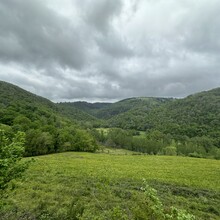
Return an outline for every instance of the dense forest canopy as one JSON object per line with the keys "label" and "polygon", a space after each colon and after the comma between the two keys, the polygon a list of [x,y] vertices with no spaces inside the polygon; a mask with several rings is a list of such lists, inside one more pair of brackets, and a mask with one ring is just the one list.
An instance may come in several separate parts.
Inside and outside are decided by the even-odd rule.
{"label": "dense forest canopy", "polygon": [[[139,151],[151,154],[164,154],[183,155],[199,157],[206,157],[211,155],[215,158],[220,158],[220,87],[212,90],[195,94],[182,99],[164,98],[142,97],[126,99],[115,103],[89,103],[85,102],[65,103],[59,103],[63,108],[74,109],[76,108],[89,114],[98,120],[88,122],[87,125],[91,127],[97,127],[110,128],[107,133],[99,130],[98,134],[95,130],[96,137],[100,142],[110,146],[120,147],[132,150]],[[145,132],[144,138],[139,136],[133,136],[138,132]]]}
{"label": "dense forest canopy", "polygon": [[37,96],[18,87],[4,82],[0,82],[0,129],[3,129],[9,138],[19,131],[25,132],[26,136],[25,151],[26,156],[37,155],[70,150],[91,151],[95,151],[97,146],[94,138],[84,129],[82,129],[76,121],[74,117],[68,118],[58,106],[47,99]]}
{"label": "dense forest canopy", "polygon": [[[26,156],[66,151],[70,150],[77,151],[90,151],[94,152],[98,147],[97,143],[113,147],[119,147],[151,154],[156,154],[183,155],[201,157],[213,157],[218,159],[220,155],[220,88],[192,95],[182,99],[145,97],[130,98],[114,103],[96,103],[78,102],[72,103],[68,102],[56,104],[46,99],[33,94],[11,84],[0,81],[0,129],[3,129],[7,135],[12,137],[18,131],[25,132],[26,136],[25,149]],[[141,131],[143,135],[138,135]]]}

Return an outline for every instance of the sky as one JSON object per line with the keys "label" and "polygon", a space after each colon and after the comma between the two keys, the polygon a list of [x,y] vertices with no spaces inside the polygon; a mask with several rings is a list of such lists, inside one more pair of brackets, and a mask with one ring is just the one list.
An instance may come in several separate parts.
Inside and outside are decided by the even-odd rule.
{"label": "sky", "polygon": [[83,100],[90,101],[114,101],[130,97],[146,96],[155,97],[183,97],[196,92],[212,89],[220,86],[220,0],[214,0],[71,0],[0,0],[0,80],[10,82],[36,94],[47,98],[55,102]]}

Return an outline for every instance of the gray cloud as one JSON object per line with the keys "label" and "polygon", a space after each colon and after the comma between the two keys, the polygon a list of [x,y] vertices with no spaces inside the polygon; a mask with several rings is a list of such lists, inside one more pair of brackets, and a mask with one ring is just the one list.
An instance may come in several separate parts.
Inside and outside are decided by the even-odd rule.
{"label": "gray cloud", "polygon": [[40,1],[17,0],[19,1],[11,0],[0,2],[0,33],[1,39],[0,43],[1,47],[0,59],[5,62],[12,61],[26,65],[32,65],[37,66],[40,68],[44,68],[53,65],[54,63],[63,67],[70,66],[68,67],[79,69],[86,63],[86,42],[85,44],[79,30],[71,24],[71,21],[67,20],[51,10]]}
{"label": "gray cloud", "polygon": [[219,53],[220,49],[220,16],[219,12],[220,6],[220,2],[216,0],[213,0],[209,2],[203,0],[200,3],[194,4],[192,9],[187,11],[186,18],[182,23],[184,28],[180,31],[184,37],[183,41],[186,46],[190,50],[196,51],[200,53]]}
{"label": "gray cloud", "polygon": [[121,0],[114,1],[104,0],[97,0],[95,1],[87,0],[83,8],[84,11],[83,16],[83,17],[86,22],[87,23],[92,25],[98,31],[100,31],[105,34],[109,30],[109,26],[111,26],[111,23],[115,16],[116,16],[120,13],[122,6]]}
{"label": "gray cloud", "polygon": [[220,19],[219,14],[220,4],[218,0],[185,1],[139,0],[115,0],[111,1],[105,0],[65,0],[61,2],[57,0],[9,0],[0,2],[0,79],[16,84],[26,89],[55,101],[66,100],[114,100],[136,96],[166,96],[183,97],[192,93],[220,86]]}
{"label": "gray cloud", "polygon": [[97,36],[96,42],[98,47],[100,48],[101,52],[103,52],[117,59],[127,57],[134,55],[131,48],[128,46],[125,39],[121,39],[119,36],[112,34],[114,33],[109,33],[107,36],[103,37],[104,36],[98,37]]}

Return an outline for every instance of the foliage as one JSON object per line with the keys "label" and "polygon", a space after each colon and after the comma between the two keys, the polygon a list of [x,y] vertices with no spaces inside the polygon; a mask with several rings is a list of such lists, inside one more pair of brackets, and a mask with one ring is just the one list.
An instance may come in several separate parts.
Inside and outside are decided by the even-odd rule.
{"label": "foliage", "polygon": [[[114,103],[89,103],[83,102],[54,104],[48,100],[30,93],[8,83],[0,82],[0,126],[7,126],[5,129],[11,136],[18,131],[22,131],[26,133],[25,155],[28,156],[73,150],[94,151],[97,147],[94,138],[100,143],[108,146],[119,147],[130,150],[151,154],[162,154],[181,155],[197,157],[219,158],[220,138],[220,134],[219,130],[220,126],[220,105],[220,89],[216,89],[192,95],[183,99],[149,98],[133,98],[127,99]],[[102,126],[111,127],[107,134],[101,131],[97,132],[92,128]],[[136,136],[136,133],[140,131],[146,131],[146,135]],[[169,148],[173,140],[176,144],[174,148]],[[79,145],[80,141],[84,145],[83,149]]]}
{"label": "foliage", "polygon": [[[191,139],[190,142],[192,142],[193,138],[197,139],[195,147],[200,148],[199,151],[204,147],[208,156],[213,147],[220,148],[220,135],[219,131],[220,127],[220,87],[209,91],[191,95],[183,99],[148,98],[133,98],[127,99],[111,104],[98,103],[92,104],[83,102],[71,103],[65,103],[65,106],[71,106],[79,109],[94,117],[98,120],[103,119],[99,122],[99,126],[112,128],[115,127],[127,130],[133,129],[135,130],[151,132],[155,130],[167,135],[171,135],[177,142],[181,142],[182,139],[186,137]],[[196,152],[204,157],[205,152]],[[98,125],[93,123],[89,126],[97,127]],[[194,150],[186,154],[186,155],[194,153]]]}
{"label": "foliage", "polygon": [[220,124],[220,88],[204,92],[189,96],[183,99],[172,100],[172,99],[165,100],[160,102],[156,105],[152,105],[150,109],[146,102],[142,107],[139,103],[133,109],[131,106],[131,110],[127,111],[122,114],[118,114],[110,118],[108,122],[111,126],[118,127],[126,129],[147,130],[155,129],[160,131],[164,133],[175,135],[185,135],[191,138],[197,136],[203,136],[210,137],[215,140],[218,136],[214,133],[219,130]]}
{"label": "foliage", "polygon": [[[0,128],[3,128],[7,133],[7,135],[13,136],[16,132],[21,131],[26,133],[25,144],[25,156],[33,156],[57,152],[61,152],[69,150],[95,151],[97,147],[95,139],[84,129],[77,123],[74,117],[78,118],[79,122],[81,116],[86,120],[88,120],[84,114],[77,110],[76,114],[69,115],[68,112],[64,111],[57,105],[46,99],[30,93],[16,86],[0,81]],[[84,144],[80,147],[76,145],[80,143]],[[74,141],[78,141],[75,144]]]}
{"label": "foliage", "polygon": [[157,190],[156,190],[148,185],[147,181],[144,178],[143,183],[144,181],[144,185],[141,189],[144,193],[146,196],[146,202],[148,210],[149,210],[149,214],[148,214],[150,219],[161,219],[167,220],[165,219],[176,220],[194,220],[196,219],[195,216],[188,213],[184,210],[178,209],[172,206],[168,213],[164,208],[162,203],[159,198],[157,194]]}
{"label": "foliage", "polygon": [[[82,127],[88,128],[95,127],[99,127],[102,122],[102,121],[98,119],[92,115],[91,115],[85,111],[77,108],[74,103],[71,103],[66,102],[62,103],[58,103],[57,106],[62,115],[69,118],[73,119],[79,122]],[[79,103],[81,103],[80,101]]]}
{"label": "foliage", "polygon": [[10,193],[8,200],[12,204],[0,212],[0,218],[12,220],[21,219],[51,219],[55,220],[62,219],[97,219],[101,220],[106,219],[124,219],[128,220],[141,219],[155,219],[157,218],[150,218],[153,209],[149,206],[155,204],[140,188],[145,186],[142,181],[143,176],[146,179],[147,183],[157,191],[157,196],[162,204],[162,212],[169,215],[177,213],[172,207],[176,208],[180,214],[182,209],[186,210],[185,214],[190,213],[198,217],[196,219],[219,219],[220,211],[219,161],[215,160],[180,157],[160,156],[132,155],[128,155],[126,150],[123,156],[120,149],[120,155],[95,153],[68,152],[35,157],[35,163],[31,165],[26,174],[25,181],[17,181],[15,190]]}
{"label": "foliage", "polygon": [[179,137],[176,141],[174,136],[169,134],[165,134],[159,131],[155,130],[148,132],[144,135],[137,135],[131,130],[125,130],[118,128],[110,128],[103,130],[104,129],[92,130],[92,134],[98,141],[100,143],[106,146],[116,148],[120,148],[148,154],[161,155],[165,155],[176,156],[174,155],[186,156],[202,158],[208,158],[219,159],[219,149],[214,146],[212,139],[204,136],[202,137],[195,137],[191,138],[185,137]]}
{"label": "foliage", "polygon": [[3,130],[0,130],[0,195],[2,194],[4,190],[8,187],[9,183],[14,179],[21,176],[22,173],[27,169],[28,163],[24,162],[20,162],[23,156],[24,152],[24,148],[25,134],[21,132],[18,132],[11,140],[5,135]]}
{"label": "foliage", "polygon": [[85,130],[77,130],[76,134],[74,138],[73,148],[71,148],[71,150],[80,151],[95,152],[98,148],[98,146],[95,140],[89,133],[84,131]]}

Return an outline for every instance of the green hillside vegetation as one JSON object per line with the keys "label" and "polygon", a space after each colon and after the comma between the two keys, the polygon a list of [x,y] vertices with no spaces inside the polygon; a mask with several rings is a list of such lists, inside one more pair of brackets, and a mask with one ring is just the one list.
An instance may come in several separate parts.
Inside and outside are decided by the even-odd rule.
{"label": "green hillside vegetation", "polygon": [[[220,88],[192,95],[182,99],[150,98],[132,98],[123,100],[115,103],[104,105],[99,104],[97,108],[91,104],[87,103],[69,103],[67,104],[86,111],[98,119],[102,119],[100,127],[111,128],[109,133],[98,132],[93,131],[94,135],[100,143],[109,146],[113,146],[142,152],[150,154],[162,154],[183,155],[195,157],[206,157],[220,159]],[[141,132],[147,135],[132,137]],[[97,127],[97,123],[92,127]]]}
{"label": "green hillside vegetation", "polygon": [[116,127],[124,129],[132,129],[140,131],[145,131],[152,128],[152,125],[149,123],[147,123],[148,118],[149,120],[149,115],[151,111],[158,108],[162,105],[163,106],[166,102],[170,102],[174,101],[171,99],[167,99],[157,98],[159,99],[154,98],[150,98],[143,101],[140,98],[139,101],[135,102],[138,105],[135,105],[127,111],[117,114],[113,115],[112,117],[108,118],[107,122],[105,126],[112,127]]}
{"label": "green hillside vegetation", "polygon": [[72,105],[68,103],[58,103],[56,105],[60,113],[64,116],[70,119],[74,119],[75,123],[76,121],[78,125],[79,123],[81,127],[87,128],[96,127],[100,127],[102,124],[102,120],[98,119],[92,115],[88,113],[85,111],[79,109]]}
{"label": "green hillside vegetation", "polygon": [[70,102],[58,103],[65,106],[69,106],[70,107],[79,109],[84,111],[85,112],[89,113],[91,115],[98,117],[98,113],[101,109],[106,108],[112,104],[110,103],[90,103],[83,101],[80,101],[76,102]]}
{"label": "green hillside vegetation", "polygon": [[148,111],[152,108],[159,105],[159,104],[164,102],[168,100],[167,99],[159,98],[130,98],[112,104],[100,110],[97,115],[98,118],[109,119],[117,115],[127,112],[141,109],[143,111]]}
{"label": "green hillside vegetation", "polygon": [[0,129],[4,130],[7,136],[10,138],[19,131],[25,132],[26,136],[25,151],[25,155],[29,156],[45,154],[70,150],[91,151],[95,151],[97,147],[96,142],[92,136],[85,130],[81,129],[74,118],[74,117],[69,118],[61,111],[57,105],[46,99],[35,95],[9,83],[0,81]]}
{"label": "green hillside vegetation", "polygon": [[[130,110],[113,115],[108,121],[109,127],[117,127],[125,129],[147,130],[154,129],[160,130],[160,131],[173,134],[187,135],[189,137],[208,135],[215,137],[219,136],[217,133],[220,127],[220,88],[208,91],[189,96],[183,99],[158,99],[152,98],[146,102],[140,102],[138,98],[135,103],[135,107],[131,107]],[[127,109],[127,100],[119,102],[122,105],[125,101],[125,105]],[[112,111],[110,107],[110,112]]]}
{"label": "green hillside vegetation", "polygon": [[163,131],[176,134],[183,135],[187,135],[188,137],[201,136],[205,135],[206,136],[215,137],[219,136],[220,128],[220,87],[206,92],[202,92],[194,95],[191,95],[183,99],[176,100],[172,103],[167,103],[164,107],[159,109],[155,109],[150,116],[151,116],[154,122],[153,125]]}
{"label": "green hillside vegetation", "polygon": [[[192,95],[183,99],[149,98],[132,98],[113,103],[88,103],[84,102],[56,104],[46,99],[33,94],[11,84],[0,81],[0,220],[25,220],[29,219],[44,220],[72,219],[81,220],[91,219],[102,220],[131,220],[146,219],[171,220],[220,219],[219,161],[211,159],[220,159],[220,88]],[[28,158],[22,159],[23,155],[28,156],[34,156],[34,163]],[[85,151],[83,152],[73,152],[59,153],[66,151]],[[44,156],[36,155],[51,154]],[[200,159],[204,157],[209,159]]]}
{"label": "green hillside vegetation", "polygon": [[[183,99],[149,98],[144,97],[127,99],[114,103],[94,103],[92,104],[84,102],[68,103],[62,103],[56,104],[44,98],[37,96],[18,87],[4,82],[0,82],[0,129],[3,129],[9,137],[19,131],[26,132],[26,156],[44,154],[71,150],[90,151],[95,151],[97,148],[96,140],[102,145],[113,147],[126,149],[149,154],[182,155],[196,157],[204,157],[220,159],[220,88],[189,96]],[[112,128],[105,132],[92,128]]]}
{"label": "green hillside vegetation", "polygon": [[65,103],[61,103],[62,105],[74,107],[84,111],[97,118],[102,119],[109,119],[115,116],[120,115],[123,113],[133,111],[140,111],[147,112],[153,108],[158,106],[163,103],[171,101],[173,99],[159,98],[153,98],[141,97],[139,98],[131,98],[127,99],[114,103],[93,103],[81,102]]}
{"label": "green hillside vegetation", "polygon": [[[220,161],[214,160],[178,157],[162,156],[127,155],[127,150],[123,156],[120,150],[120,155],[114,154],[98,154],[71,152],[35,157],[35,161],[26,173],[25,179],[16,182],[17,188],[8,195],[8,205],[3,208],[0,214],[0,219],[7,219],[11,220],[18,219],[51,219],[55,220],[62,219],[79,219],[83,220],[88,219],[110,220],[159,219],[177,219],[185,220],[193,219],[216,220],[220,218],[220,196],[219,171]],[[175,207],[178,211],[173,212],[171,207]],[[172,213],[173,217],[168,217]],[[192,214],[196,217],[192,219]],[[167,214],[166,218],[163,213]],[[151,187],[155,188],[157,192],[153,189]],[[181,211],[184,208],[185,212]]]}

